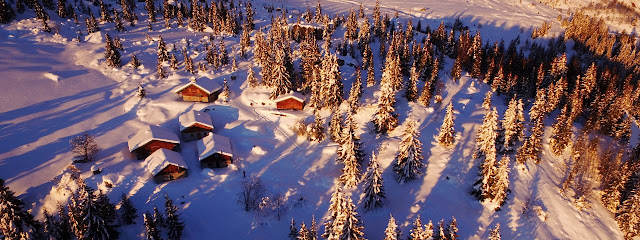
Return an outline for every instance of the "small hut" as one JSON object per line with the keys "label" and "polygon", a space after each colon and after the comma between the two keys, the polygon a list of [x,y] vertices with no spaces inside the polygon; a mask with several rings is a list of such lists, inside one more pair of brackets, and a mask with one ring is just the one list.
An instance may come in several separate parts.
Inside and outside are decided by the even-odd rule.
{"label": "small hut", "polygon": [[226,167],[233,162],[233,155],[230,141],[227,137],[215,134],[210,134],[197,142],[198,153],[199,155],[199,160],[202,168],[219,168]]}
{"label": "small hut", "polygon": [[208,102],[214,102],[218,97],[222,89],[222,88],[219,84],[212,80],[207,78],[202,78],[197,81],[194,77],[190,82],[184,85],[175,90],[174,92],[182,96],[183,101]]}
{"label": "small hut", "polygon": [[276,104],[276,108],[279,110],[303,110],[305,102],[305,97],[301,94],[297,92],[291,92],[291,93],[279,96],[274,100]]}
{"label": "small hut", "polygon": [[173,180],[184,177],[188,176],[187,170],[188,168],[185,162],[179,153],[165,149],[161,149],[148,156],[145,161],[146,163],[146,169],[152,174],[155,181],[161,183],[159,182],[163,182]]}
{"label": "small hut", "polygon": [[166,149],[171,150],[175,148],[180,142],[180,141],[177,135],[168,129],[161,127],[148,125],[138,131],[129,137],[128,144],[129,149],[131,153],[135,154],[137,159],[143,159],[145,158],[159,149]]}
{"label": "small hut", "polygon": [[213,131],[213,124],[210,116],[206,113],[199,111],[190,111],[184,114],[179,117],[180,129],[181,134],[183,140],[188,141],[192,141],[200,139],[206,136]]}

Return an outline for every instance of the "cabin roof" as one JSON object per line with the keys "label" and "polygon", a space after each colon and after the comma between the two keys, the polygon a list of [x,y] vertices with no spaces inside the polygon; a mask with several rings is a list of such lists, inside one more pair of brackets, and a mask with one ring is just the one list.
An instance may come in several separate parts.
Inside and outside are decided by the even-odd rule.
{"label": "cabin roof", "polygon": [[181,143],[177,135],[168,129],[161,127],[157,126],[147,125],[139,130],[135,133],[129,137],[128,146],[131,152],[137,149],[154,140],[156,140],[178,144]]}
{"label": "cabin roof", "polygon": [[201,78],[197,80],[194,78],[189,82],[183,85],[174,91],[175,93],[179,93],[185,89],[186,88],[192,85],[202,90],[208,94],[210,95],[211,94],[221,89],[222,88],[219,84],[212,80],[208,78]]}
{"label": "cabin roof", "polygon": [[292,93],[285,94],[278,97],[274,100],[276,103],[284,100],[293,98],[301,102],[304,102],[306,98],[305,97],[305,96],[298,92],[290,92]]}
{"label": "cabin roof", "polygon": [[146,169],[155,176],[161,171],[170,165],[174,165],[183,168],[188,169],[186,163],[180,154],[176,152],[170,150],[164,149],[159,149],[145,159],[146,165]]}
{"label": "cabin roof", "polygon": [[199,157],[199,162],[206,158],[216,153],[217,153],[233,157],[233,153],[231,147],[230,139],[224,136],[212,133],[198,141],[197,140],[197,145]]}
{"label": "cabin roof", "polygon": [[197,111],[193,110],[181,115],[179,118],[180,127],[180,131],[183,131],[197,123],[210,128],[213,129],[213,124],[210,115],[206,113],[199,111]]}

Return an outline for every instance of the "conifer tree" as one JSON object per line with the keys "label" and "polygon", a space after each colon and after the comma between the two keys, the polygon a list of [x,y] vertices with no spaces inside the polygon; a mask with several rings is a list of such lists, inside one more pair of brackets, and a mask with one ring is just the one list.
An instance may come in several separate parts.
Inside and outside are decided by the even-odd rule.
{"label": "conifer tree", "polygon": [[397,223],[395,219],[391,214],[390,217],[387,227],[384,232],[385,236],[384,240],[399,240],[400,238],[401,233],[398,227]]}
{"label": "conifer tree", "polygon": [[481,159],[492,151],[495,152],[496,141],[498,132],[498,116],[497,111],[495,108],[491,111],[487,111],[483,119],[483,123],[479,128],[476,140],[477,150],[474,154],[473,157],[477,159]]}
{"label": "conifer tree", "polygon": [[452,240],[457,240],[459,239],[459,235],[457,234],[458,230],[457,225],[457,221],[455,217],[452,217],[452,218],[447,227],[447,231],[446,231],[448,234],[447,239]]}
{"label": "conifer tree", "polygon": [[157,53],[158,61],[162,63],[167,61],[169,58],[168,52],[166,48],[166,45],[162,37],[159,34],[158,39],[158,45],[156,53]]}
{"label": "conifer tree", "polygon": [[383,199],[386,198],[383,184],[382,173],[377,162],[377,157],[373,151],[371,157],[368,168],[363,180],[364,184],[364,190],[365,196],[363,202],[365,210],[371,210],[375,208],[381,207],[383,204]]}
{"label": "conifer tree", "polygon": [[478,135],[476,141],[477,149],[473,157],[480,160],[481,162],[478,167],[479,169],[479,177],[474,186],[473,194],[481,201],[487,200],[490,201],[494,199],[495,194],[492,190],[496,180],[495,177],[497,170],[496,165],[497,161],[495,141],[497,136],[497,112],[495,108],[491,111],[487,112],[483,120],[483,123],[478,131]]}
{"label": "conifer tree", "polygon": [[32,215],[24,209],[25,203],[14,195],[14,192],[6,185],[4,180],[0,178],[0,235],[7,239],[22,239],[26,236],[26,238],[34,237],[38,229],[37,228],[38,223],[34,220]]}
{"label": "conifer tree", "polygon": [[166,221],[164,216],[160,211],[158,207],[154,205],[153,209],[153,213],[152,218],[158,227],[165,227],[167,226]]}
{"label": "conifer tree", "polygon": [[492,97],[493,93],[492,91],[488,91],[485,95],[485,97],[482,104],[482,108],[488,111],[491,110],[492,106]]}
{"label": "conifer tree", "polygon": [[320,92],[321,92],[322,106],[332,108],[338,107],[342,103],[344,94],[343,89],[342,78],[339,70],[339,66],[337,60],[337,56],[333,54],[327,53],[322,61],[322,66],[320,74],[320,81],[322,84]]}
{"label": "conifer tree", "polygon": [[312,215],[312,222],[310,227],[309,228],[309,240],[318,240],[317,226],[316,225],[315,217],[316,216]]}
{"label": "conifer tree", "polygon": [[296,240],[310,240],[311,238],[310,233],[306,226],[304,222],[302,222]]}
{"label": "conifer tree", "polygon": [[498,222],[494,228],[490,230],[489,240],[501,240],[500,228],[500,224]]}
{"label": "conifer tree", "polygon": [[510,158],[508,155],[504,155],[501,159],[498,166],[494,182],[494,185],[490,188],[494,196],[493,201],[502,207],[506,199],[508,191],[509,181],[509,170]]}
{"label": "conifer tree", "polygon": [[[402,77],[399,66],[399,57],[388,57],[390,58],[385,67],[381,81],[380,94],[378,101],[378,107],[375,113],[372,121],[374,124],[374,131],[378,133],[385,134],[389,131],[394,130],[398,123],[397,115],[395,112],[395,105],[396,101],[395,97],[397,89],[402,83]],[[394,53],[389,53],[390,56]]]}
{"label": "conifer tree", "polygon": [[461,77],[461,72],[462,70],[460,57],[459,57],[455,59],[454,64],[451,71],[451,77],[453,78],[454,82],[457,82]]}
{"label": "conifer tree", "polygon": [[420,74],[417,70],[416,67],[416,62],[414,61],[412,68],[411,66],[410,74],[410,78],[406,86],[405,96],[408,100],[406,101],[415,102],[418,96],[418,81]]}
{"label": "conifer tree", "polygon": [[292,217],[290,228],[289,226],[290,230],[288,236],[290,240],[297,240],[299,236],[299,233],[294,220]]}
{"label": "conifer tree", "polygon": [[359,182],[361,173],[359,168],[360,166],[359,162],[363,156],[360,143],[354,132],[355,125],[350,112],[347,112],[347,125],[344,132],[342,134],[342,140],[339,141],[341,145],[338,151],[338,160],[344,164],[343,172],[338,180],[348,188],[355,187]]}
{"label": "conifer tree", "polygon": [[165,206],[166,222],[168,234],[168,239],[174,239],[178,240],[182,238],[182,233],[185,227],[184,223],[180,220],[180,216],[177,212],[178,208],[173,204],[173,200],[170,199],[168,195],[165,194]]}
{"label": "conifer tree", "polygon": [[160,61],[157,65],[156,74],[156,78],[159,79],[163,79],[167,78],[167,73],[163,66],[161,62]]}
{"label": "conifer tree", "polygon": [[330,139],[334,142],[338,143],[342,140],[341,133],[341,132],[343,128],[342,114],[338,111],[334,111],[330,122],[329,129],[329,133]]}
{"label": "conifer tree", "polygon": [[131,201],[128,197],[128,196],[123,193],[122,195],[121,202],[121,206],[120,208],[122,212],[121,216],[124,223],[128,225],[136,223],[135,219],[137,218],[137,210]]}
{"label": "conifer tree", "polygon": [[502,137],[503,137],[501,151],[506,152],[512,151],[517,141],[521,141],[524,136],[524,123],[523,104],[521,99],[517,100],[514,97],[509,103],[508,107],[504,115],[504,119],[501,121],[503,130]]}
{"label": "conifer tree", "polygon": [[255,76],[255,72],[253,71],[253,67],[250,66],[247,75],[247,80],[246,80],[249,87],[254,88],[258,86],[259,84],[256,77]]}
{"label": "conifer tree", "polygon": [[[178,62],[177,57],[172,51],[170,54],[169,61],[171,69],[176,70],[178,70]],[[187,63],[188,62],[185,62],[185,66]]]}
{"label": "conifer tree", "polygon": [[618,210],[616,220],[623,233],[625,233],[625,238],[630,239],[640,234],[640,191],[637,189],[632,192],[632,195],[624,201]]}
{"label": "conifer tree", "polygon": [[350,107],[350,108],[353,112],[357,112],[357,110],[359,106],[359,101],[362,94],[362,80],[360,76],[360,70],[358,67],[356,70],[356,78],[354,82],[352,84],[351,88],[347,102],[349,103]]}
{"label": "conifer tree", "polygon": [[340,187],[335,187],[334,193],[332,194],[328,211],[329,214],[324,224],[325,228],[324,233],[321,237],[328,239],[336,239],[339,235],[335,233],[342,230],[334,227],[334,225],[337,225],[339,216],[343,214],[345,206],[345,196]]}
{"label": "conifer tree", "polygon": [[120,55],[119,51],[115,48],[114,44],[109,34],[105,34],[105,58],[107,61],[107,65],[111,67],[115,67],[116,68],[121,67],[121,62]]}
{"label": "conifer tree", "polygon": [[150,23],[152,22],[154,23],[156,22],[156,18],[155,17],[156,11],[154,3],[154,0],[145,0],[145,10],[147,10],[148,15]]}
{"label": "conifer tree", "polygon": [[14,19],[15,19],[16,15],[12,7],[5,1],[7,0],[0,0],[0,24],[6,24],[10,22]]}
{"label": "conifer tree", "polygon": [[137,55],[132,54],[131,65],[133,68],[137,69],[141,64],[139,60],[136,56]]}
{"label": "conifer tree", "polygon": [[560,114],[557,118],[553,126],[552,135],[550,138],[550,145],[553,152],[556,156],[560,156],[563,152],[571,140],[572,127],[571,122],[569,122],[568,109],[566,105],[562,110]]}
{"label": "conifer tree", "polygon": [[443,123],[440,129],[437,139],[440,145],[447,147],[448,147],[454,144],[455,139],[454,120],[454,115],[452,103],[450,103],[447,108]]}
{"label": "conifer tree", "polygon": [[275,61],[270,68],[271,68],[270,79],[271,77],[272,85],[276,88],[271,92],[270,99],[276,99],[278,96],[289,93],[293,88],[293,85],[291,81],[291,76],[287,70],[285,64],[283,49],[279,48],[274,51],[280,52],[275,54]]}
{"label": "conifer tree", "polygon": [[189,73],[194,74],[196,73],[195,68],[193,61],[193,60],[189,55],[187,50],[186,47],[183,47],[182,51],[184,58],[184,63],[185,71],[186,69]]}
{"label": "conifer tree", "polygon": [[227,79],[225,77],[223,81],[223,86],[222,93],[220,95],[221,100],[225,101],[223,102],[228,102],[230,99],[230,90]]}
{"label": "conifer tree", "polygon": [[421,220],[420,215],[417,215],[413,223],[412,229],[410,230],[410,234],[408,238],[410,240],[426,240],[425,235],[425,230]]}
{"label": "conifer tree", "polygon": [[43,224],[44,236],[48,239],[62,239],[61,229],[59,229],[58,221],[54,216],[50,214],[46,208],[45,207],[43,211],[44,219]]}
{"label": "conifer tree", "polygon": [[529,137],[525,139],[522,146],[518,150],[516,155],[516,159],[518,163],[524,164],[528,161],[533,161],[534,163],[538,163],[540,159],[540,155],[542,146],[542,138],[544,125],[542,121],[538,120],[539,121],[534,121],[534,125],[531,129]]}
{"label": "conifer tree", "polygon": [[80,227],[83,228],[83,234],[78,238],[83,239],[94,239],[98,240],[105,239],[116,239],[117,236],[110,235],[110,232],[108,228],[108,224],[100,213],[99,205],[95,201],[93,193],[91,189],[88,193],[86,201],[82,212],[81,219]]}
{"label": "conifer tree", "polygon": [[160,240],[161,238],[160,230],[158,228],[157,224],[153,219],[153,218],[149,212],[147,210],[147,212],[143,214],[143,218],[145,227],[145,239],[148,240]]}
{"label": "conifer tree", "polygon": [[95,199],[95,203],[94,204],[98,211],[98,215],[103,219],[105,225],[105,229],[106,229],[110,239],[117,239],[119,235],[115,225],[117,216],[115,205],[111,203],[106,195],[100,190],[97,195]]}
{"label": "conifer tree", "polygon": [[[355,207],[350,196],[346,196],[344,200],[344,205],[343,212],[339,214],[334,224],[333,230],[335,239],[364,240],[363,224],[358,215]],[[329,237],[330,240],[334,238]]]}
{"label": "conifer tree", "polygon": [[417,178],[422,174],[422,170],[425,166],[421,159],[423,159],[422,152],[422,144],[418,138],[419,136],[419,131],[416,125],[416,121],[408,118],[402,141],[400,144],[399,151],[394,162],[393,168],[397,175],[398,182],[402,183],[408,180],[412,180]]}

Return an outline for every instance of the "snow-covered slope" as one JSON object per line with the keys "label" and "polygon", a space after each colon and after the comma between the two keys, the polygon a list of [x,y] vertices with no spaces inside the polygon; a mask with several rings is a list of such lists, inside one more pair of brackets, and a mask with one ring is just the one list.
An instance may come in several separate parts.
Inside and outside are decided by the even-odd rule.
{"label": "snow-covered slope", "polygon": [[[154,31],[148,32],[143,21],[127,32],[117,33],[111,24],[101,25],[102,31],[85,37],[82,43],[72,41],[78,28],[72,21],[61,20],[51,14],[59,35],[40,32],[40,21],[27,19],[0,26],[0,178],[6,179],[9,187],[25,200],[36,217],[41,219],[43,206],[50,209],[64,197],[52,188],[72,157],[68,141],[85,130],[96,136],[96,141],[102,149],[94,163],[76,164],[89,185],[105,191],[114,203],[123,192],[129,195],[140,213],[162,205],[165,192],[174,199],[186,224],[185,239],[283,239],[288,232],[289,219],[310,224],[312,215],[322,224],[341,166],[335,162],[338,145],[327,140],[317,143],[296,136],[291,129],[298,120],[313,116],[311,111],[277,111],[268,97],[271,89],[260,88],[250,89],[244,82],[251,61],[240,59],[237,80],[231,80],[230,66],[203,74],[220,83],[226,78],[231,88],[231,101],[210,104],[183,102],[171,91],[193,76],[181,68],[166,79],[158,80],[155,76],[157,34],[179,50],[190,40],[192,57],[197,61],[204,61],[203,42],[208,42],[209,33],[195,33],[185,28],[165,29],[160,21],[153,25]],[[386,207],[370,212],[359,209],[367,239],[381,239],[390,214],[395,217],[406,237],[416,215],[435,222],[457,218],[460,237],[466,239],[486,239],[491,228],[500,222],[503,239],[577,239],[585,237],[596,239],[618,239],[622,236],[611,214],[594,199],[591,209],[576,209],[568,197],[563,196],[559,188],[566,167],[564,162],[545,150],[541,164],[513,165],[511,175],[511,193],[501,211],[495,212],[492,207],[483,205],[469,194],[477,169],[472,156],[477,130],[484,114],[481,103],[489,86],[467,76],[454,83],[447,74],[453,61],[449,58],[441,74],[443,102],[427,108],[407,101],[399,95],[397,108],[401,124],[410,116],[418,121],[427,169],[421,180],[398,184],[391,167],[404,127],[399,127],[385,136],[372,134],[370,119],[375,110],[378,87],[366,88],[363,95],[363,106],[355,117],[367,155],[376,150],[383,173],[387,195]],[[127,151],[127,137],[146,124],[159,125],[179,131],[178,116],[190,110],[206,110],[212,117],[216,133],[230,138],[236,163],[225,169],[203,169],[198,165],[196,142],[183,143],[180,152],[189,167],[189,177],[157,185],[145,170],[144,165]],[[485,41],[508,41],[520,35],[523,39],[544,21],[555,21],[550,36],[560,33],[557,11],[535,1],[476,0],[420,1],[389,0],[380,2],[382,10],[392,15],[397,11],[402,19],[412,18],[435,29],[441,21],[451,25],[457,17],[474,32],[480,31]],[[289,211],[279,220],[246,212],[236,203],[244,173],[261,177],[269,194],[282,193],[288,199]],[[141,59],[143,66],[137,70],[128,65],[117,69],[107,67],[104,60],[104,32],[121,37],[124,46],[123,63],[129,62],[132,53]],[[447,149],[436,144],[435,139],[448,103],[452,103],[456,114],[456,146]],[[358,9],[360,1],[320,1],[325,12],[344,13],[351,8]],[[274,5],[304,12],[307,7],[314,8],[317,1],[273,1]],[[143,229],[140,217],[137,225],[120,227],[121,239],[140,239]],[[254,2],[258,27],[266,25],[270,17],[263,7],[273,2]],[[353,69],[345,65],[341,68],[347,92],[353,78]],[[502,97],[494,97],[493,101],[501,115],[507,110]],[[139,82],[147,89],[147,98],[140,99],[135,96]],[[362,196],[362,189],[347,189],[356,203]],[[238,42],[238,37],[226,37],[228,50]],[[366,12],[370,13],[376,1],[363,1]],[[91,175],[91,166],[103,169],[102,175]],[[328,122],[332,112],[324,110],[319,113]],[[104,177],[114,184],[114,188],[105,188]],[[155,39],[147,40],[145,32]]]}

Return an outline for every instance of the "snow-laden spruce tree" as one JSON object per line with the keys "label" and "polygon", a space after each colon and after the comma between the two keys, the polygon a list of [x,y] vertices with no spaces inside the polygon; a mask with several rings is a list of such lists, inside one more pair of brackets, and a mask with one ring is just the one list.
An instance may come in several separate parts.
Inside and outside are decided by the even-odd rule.
{"label": "snow-laden spruce tree", "polygon": [[138,217],[137,212],[137,210],[127,195],[123,193],[121,199],[121,203],[120,208],[122,212],[120,215],[122,219],[122,223],[123,222],[128,225],[136,223],[135,219]]}
{"label": "snow-laden spruce tree", "polygon": [[425,236],[425,231],[420,215],[417,215],[413,222],[413,225],[410,231],[409,230],[410,234],[408,237],[409,240],[426,240]]}
{"label": "snow-laden spruce tree", "polygon": [[510,170],[509,165],[511,161],[509,155],[504,155],[498,164],[497,171],[495,177],[493,186],[491,187],[491,191],[495,197],[491,200],[501,206],[503,205],[506,199],[509,189],[508,189],[510,181],[509,180],[509,174]]}
{"label": "snow-laden spruce tree", "polygon": [[109,34],[105,34],[105,58],[107,62],[107,65],[111,67],[117,68],[121,67],[121,57],[120,53],[116,48]]}
{"label": "snow-laden spruce tree", "polygon": [[498,116],[497,111],[495,108],[492,110],[487,112],[483,118],[483,122],[478,131],[476,142],[477,149],[473,156],[476,159],[481,159],[485,156],[491,151],[495,152],[496,148],[496,141],[498,134]]}
{"label": "snow-laden spruce tree", "polygon": [[502,123],[503,132],[502,135],[502,141],[501,152],[509,152],[513,150],[517,142],[522,140],[524,136],[524,123],[523,104],[521,99],[516,100],[514,97],[509,103],[507,110],[505,111],[504,118],[501,123]]}
{"label": "snow-laden spruce tree", "polygon": [[531,161],[535,163],[539,163],[541,150],[542,150],[542,138],[543,134],[544,126],[542,119],[538,118],[539,119],[533,122],[533,126],[531,129],[529,137],[525,139],[521,147],[517,151],[516,157],[516,161],[521,164]]}
{"label": "snow-laden spruce tree", "polygon": [[223,86],[222,91],[220,95],[221,100],[225,101],[223,102],[228,102],[230,98],[230,90],[227,79],[225,77],[223,81]]}
{"label": "snow-laden spruce tree", "polygon": [[451,71],[451,76],[456,83],[461,77],[461,74],[462,70],[461,61],[459,57],[455,59],[454,64]]}
{"label": "snow-laden spruce tree", "polygon": [[289,93],[293,88],[290,75],[285,66],[283,48],[276,48],[275,52],[280,52],[275,54],[275,62],[273,62],[271,68],[270,77],[272,80],[272,85],[276,88],[271,92],[270,99],[276,99],[278,96]]}
{"label": "snow-laden spruce tree", "polygon": [[294,240],[298,239],[299,235],[299,233],[294,220],[292,217],[291,223],[289,229],[290,230],[288,235],[287,235],[290,240]]}
{"label": "snow-laden spruce tree", "polygon": [[147,210],[147,212],[143,214],[143,218],[145,229],[145,239],[148,240],[160,240],[161,238],[161,234],[156,222],[153,219],[153,218],[149,212]]}
{"label": "snow-laden spruce tree", "polygon": [[344,94],[343,90],[344,86],[343,87],[342,79],[338,64],[337,57],[335,54],[326,53],[322,61],[322,66],[320,72],[320,81],[322,85],[320,89],[322,105],[324,107],[328,107],[332,109],[338,107],[342,103]]}
{"label": "snow-laden spruce tree", "polygon": [[360,167],[358,155],[358,152],[361,151],[358,146],[360,144],[356,142],[353,132],[344,137],[339,150],[338,155],[338,161],[342,162],[344,165],[342,172],[342,175],[338,178],[339,182],[343,183],[345,187],[349,188],[354,187],[359,183],[361,173],[359,167]]}
{"label": "snow-laden spruce tree", "polygon": [[110,202],[106,194],[104,194],[101,189],[97,195],[94,201],[95,201],[94,205],[98,210],[98,214],[103,220],[108,233],[111,239],[118,239],[119,234],[116,228],[117,213],[116,212],[115,205]]}
{"label": "snow-laden spruce tree", "polygon": [[449,103],[446,110],[446,115],[445,115],[443,123],[440,129],[439,134],[437,138],[438,143],[443,146],[448,147],[454,144],[455,140],[454,119],[454,115],[452,103]]}
{"label": "snow-laden spruce tree", "polygon": [[24,238],[29,239],[33,237],[37,230],[36,225],[40,225],[33,219],[33,216],[24,209],[24,202],[15,196],[13,191],[6,185],[4,180],[0,178],[0,236],[4,236],[5,239],[22,239]]}
{"label": "snow-laden spruce tree", "polygon": [[[398,123],[397,115],[395,112],[396,92],[402,83],[402,75],[400,71],[399,59],[396,55],[396,57],[388,57],[389,61],[387,62],[383,71],[380,87],[380,96],[379,96],[377,109],[374,114],[372,122],[374,123],[374,131],[378,133],[385,134],[389,131],[394,130]],[[393,53],[389,53],[389,56],[393,55]]]}
{"label": "snow-laden spruce tree", "polygon": [[447,239],[451,240],[455,240],[459,239],[459,235],[457,234],[458,230],[457,226],[457,222],[456,218],[452,216],[452,218],[447,227],[447,229],[446,233],[448,234],[448,238]]}
{"label": "snow-laden spruce tree", "polygon": [[329,125],[329,135],[331,140],[339,144],[342,139],[341,133],[343,128],[344,128],[342,118],[342,114],[338,111],[334,111]]}
{"label": "snow-laden spruce tree", "polygon": [[405,92],[405,96],[408,102],[414,102],[417,100],[418,96],[418,84],[420,73],[417,69],[416,67],[416,63],[415,60],[410,70],[410,76],[409,80],[406,85]]}
{"label": "snow-laden spruce tree", "polygon": [[332,195],[330,200],[330,204],[328,210],[329,214],[326,219],[324,224],[325,228],[322,237],[326,239],[336,239],[340,235],[336,235],[336,231],[340,231],[342,229],[335,229],[334,225],[338,224],[336,222],[339,216],[344,213],[345,203],[345,196],[340,187],[335,187],[334,193]]}
{"label": "snow-laden spruce tree", "polygon": [[344,203],[343,210],[337,217],[333,228],[334,234],[327,239],[346,240],[365,240],[363,231],[364,227],[362,222],[358,214],[350,196],[346,196],[343,203]]}
{"label": "snow-laden spruce tree", "polygon": [[500,228],[500,224],[498,222],[494,228],[490,230],[489,240],[501,240]]}
{"label": "snow-laden spruce tree", "polygon": [[302,222],[300,228],[299,232],[298,230],[298,235],[296,239],[297,240],[311,240],[310,233],[304,222]]}
{"label": "snow-laden spruce tree", "polygon": [[255,73],[252,66],[250,66],[247,72],[247,77],[246,81],[249,87],[254,88],[258,86],[259,84],[256,77],[255,78]]}
{"label": "snow-laden spruce tree", "polygon": [[400,229],[398,229],[398,227],[397,223],[395,219],[391,214],[390,217],[390,218],[387,226],[384,232],[385,236],[384,240],[399,240],[401,235]]}
{"label": "snow-laden spruce tree", "polygon": [[408,119],[402,140],[399,147],[399,151],[395,159],[393,167],[394,170],[397,174],[397,180],[401,183],[418,178],[422,173],[422,168],[426,167],[422,161],[423,157],[422,152],[422,144],[419,139],[419,131],[416,125],[416,121],[412,119]]}
{"label": "snow-laden spruce tree", "polygon": [[571,122],[569,122],[568,107],[565,105],[560,114],[556,119],[556,123],[554,123],[549,143],[551,148],[554,155],[558,156],[562,155],[562,154],[571,140],[572,126]]}
{"label": "snow-laden spruce tree", "polygon": [[363,91],[362,87],[362,83],[361,74],[360,68],[357,68],[355,73],[356,77],[356,78],[351,87],[351,88],[347,102],[349,103],[351,111],[356,113],[359,107],[359,102]]}
{"label": "snow-laden spruce tree", "polygon": [[383,199],[386,199],[384,188],[381,170],[377,162],[377,158],[374,151],[372,153],[371,158],[365,175],[363,180],[364,184],[364,192],[365,194],[363,202],[364,208],[366,210],[370,210],[381,207],[383,204]]}
{"label": "snow-laden spruce tree", "polygon": [[178,208],[174,204],[172,199],[165,193],[165,207],[166,223],[168,234],[168,239],[174,239],[178,240],[182,237],[182,233],[185,227],[184,222],[180,221],[180,216],[177,212]]}
{"label": "snow-laden spruce tree", "polygon": [[308,133],[308,140],[311,141],[316,141],[320,142],[324,140],[325,138],[325,134],[324,119],[316,112],[314,116],[314,121],[309,128]]}
{"label": "snow-laden spruce tree", "polygon": [[625,238],[631,239],[636,236],[640,235],[640,190],[637,189],[633,191],[631,196],[626,200],[625,200],[619,208],[617,213],[616,220],[621,229],[624,234],[625,232]]}

